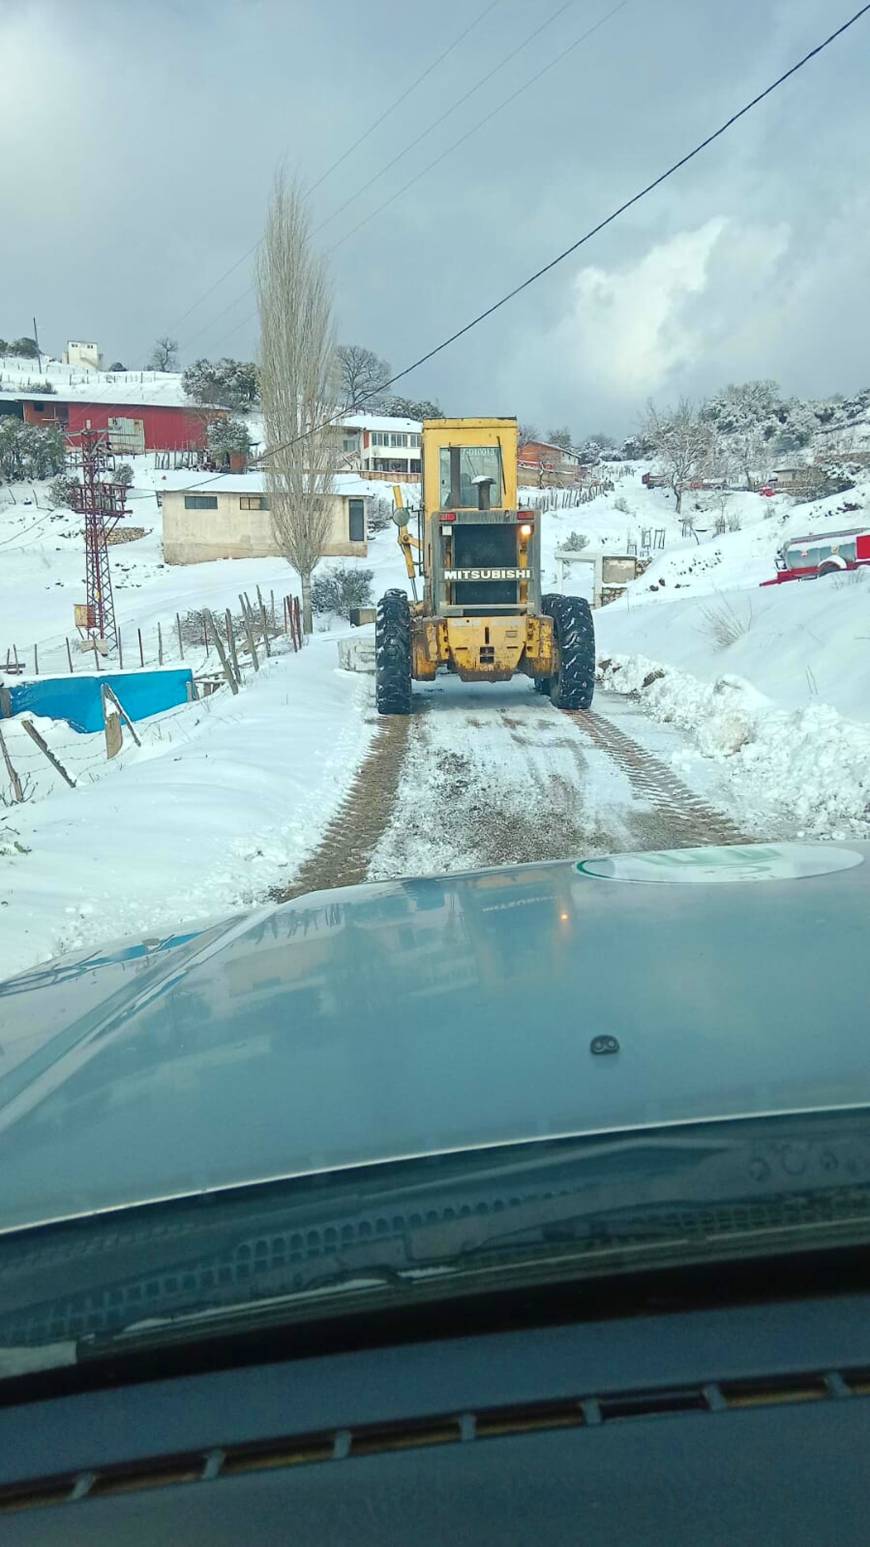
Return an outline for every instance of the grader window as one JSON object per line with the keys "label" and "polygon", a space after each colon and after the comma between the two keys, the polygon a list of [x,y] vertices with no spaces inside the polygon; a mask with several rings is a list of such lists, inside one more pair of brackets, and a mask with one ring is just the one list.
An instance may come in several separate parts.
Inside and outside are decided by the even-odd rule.
{"label": "grader window", "polygon": [[442,447],[440,451],[440,509],[480,509],[503,507],[504,501],[500,449],[497,445],[484,447]]}

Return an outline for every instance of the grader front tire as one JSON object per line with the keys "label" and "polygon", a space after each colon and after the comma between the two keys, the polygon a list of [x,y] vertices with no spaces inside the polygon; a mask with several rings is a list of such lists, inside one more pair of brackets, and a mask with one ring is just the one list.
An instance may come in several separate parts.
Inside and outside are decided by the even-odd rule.
{"label": "grader front tire", "polygon": [[376,682],[376,704],[378,712],[383,715],[406,715],[411,712],[412,702],[411,679],[411,620],[407,594],[398,588],[387,591],[378,603],[375,630]]}
{"label": "grader front tire", "polygon": [[594,626],[589,603],[583,598],[558,595],[549,595],[543,598],[542,610],[553,618],[558,662],[558,670],[550,680],[550,697],[554,707],[565,710],[588,710],[591,706],[594,692],[595,662]]}

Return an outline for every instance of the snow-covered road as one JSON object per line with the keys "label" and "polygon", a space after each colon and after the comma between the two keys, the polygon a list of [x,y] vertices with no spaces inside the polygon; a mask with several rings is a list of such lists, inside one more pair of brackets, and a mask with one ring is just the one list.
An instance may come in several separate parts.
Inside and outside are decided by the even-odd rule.
{"label": "snow-covered road", "polygon": [[468,685],[448,676],[415,691],[415,712],[409,720],[384,720],[346,801],[298,876],[278,896],[400,875],[434,873],[624,850],[738,841],[747,835],[715,804],[715,792],[690,791],[671,770],[670,756],[681,745],[680,733],[654,726],[616,694],[599,695],[592,714],[558,712],[524,680],[493,686]]}

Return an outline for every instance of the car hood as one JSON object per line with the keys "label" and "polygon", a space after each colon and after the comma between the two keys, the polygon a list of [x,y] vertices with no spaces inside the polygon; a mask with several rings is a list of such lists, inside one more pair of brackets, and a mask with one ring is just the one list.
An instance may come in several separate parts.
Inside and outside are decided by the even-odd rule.
{"label": "car hood", "polygon": [[411,879],[313,894],[191,933],[54,962],[0,985],[0,1229],[255,1182],[453,1150],[696,1121],[870,1103],[866,1016],[870,995],[868,843],[746,846],[521,866],[449,877]]}

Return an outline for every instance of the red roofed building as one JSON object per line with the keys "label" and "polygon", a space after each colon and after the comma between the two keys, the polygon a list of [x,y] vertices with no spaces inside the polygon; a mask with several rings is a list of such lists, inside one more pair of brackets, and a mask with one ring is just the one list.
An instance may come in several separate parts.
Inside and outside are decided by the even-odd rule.
{"label": "red roofed building", "polygon": [[26,423],[38,425],[58,423],[70,434],[89,428],[107,432],[113,450],[120,453],[133,454],[154,450],[200,449],[205,447],[208,420],[226,411],[219,409],[204,409],[182,405],[94,402],[56,395],[30,395],[21,397],[21,416]]}

